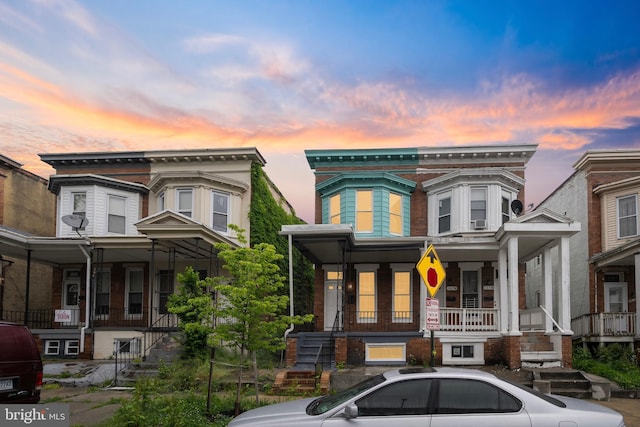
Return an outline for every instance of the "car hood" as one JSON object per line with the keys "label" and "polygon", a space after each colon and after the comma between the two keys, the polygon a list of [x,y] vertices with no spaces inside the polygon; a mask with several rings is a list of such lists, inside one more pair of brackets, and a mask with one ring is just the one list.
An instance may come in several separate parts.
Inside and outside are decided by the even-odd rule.
{"label": "car hood", "polygon": [[228,427],[251,425],[258,426],[277,425],[282,426],[285,419],[289,425],[319,417],[317,416],[311,416],[306,414],[306,407],[317,398],[306,398],[278,404],[269,405],[250,410],[241,414],[232,420]]}

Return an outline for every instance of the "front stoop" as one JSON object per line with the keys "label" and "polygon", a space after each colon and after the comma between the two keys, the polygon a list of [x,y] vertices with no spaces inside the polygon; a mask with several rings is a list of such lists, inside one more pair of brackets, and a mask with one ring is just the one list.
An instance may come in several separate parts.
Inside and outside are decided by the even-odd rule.
{"label": "front stoop", "polygon": [[550,339],[550,337],[543,332],[525,332],[521,338],[520,349],[521,347],[521,363],[523,368],[531,369],[542,368],[557,368],[562,367],[562,354],[554,350],[554,346]]}
{"label": "front stoop", "polygon": [[[276,376],[272,389],[275,394],[286,392],[307,393],[312,393],[316,392],[316,373],[312,370],[285,370],[279,372]],[[321,394],[325,394],[329,391],[331,371],[323,371],[320,376],[318,387]]]}
{"label": "front stoop", "polygon": [[548,394],[554,394],[583,399],[609,400],[610,395],[607,391],[606,384],[594,384],[579,370],[560,368],[556,369],[538,369],[532,370],[533,376],[533,387],[539,391]]}

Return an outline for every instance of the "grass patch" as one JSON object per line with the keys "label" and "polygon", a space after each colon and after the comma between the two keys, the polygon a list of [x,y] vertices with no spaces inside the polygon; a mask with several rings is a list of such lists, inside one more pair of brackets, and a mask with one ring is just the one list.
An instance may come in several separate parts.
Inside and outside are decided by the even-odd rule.
{"label": "grass patch", "polygon": [[574,349],[573,358],[573,368],[606,378],[616,383],[622,388],[626,390],[640,390],[640,367],[633,352],[631,350],[616,343],[599,348],[593,353],[580,347]]}

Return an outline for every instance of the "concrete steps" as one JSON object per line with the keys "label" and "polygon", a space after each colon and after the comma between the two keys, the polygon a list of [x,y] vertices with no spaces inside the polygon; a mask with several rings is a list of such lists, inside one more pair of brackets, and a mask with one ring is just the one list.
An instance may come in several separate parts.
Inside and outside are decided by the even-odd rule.
{"label": "concrete steps", "polygon": [[335,365],[335,359],[334,359],[330,333],[307,333],[299,335],[297,350],[295,368],[299,370],[315,370],[316,359],[321,363],[321,367],[327,369],[332,369]]}
{"label": "concrete steps", "polygon": [[558,368],[562,366],[562,362],[561,355],[556,352],[549,336],[542,332],[526,332],[522,335],[520,343],[522,367],[527,368]]}
{"label": "concrete steps", "polygon": [[126,368],[122,370],[117,379],[117,386],[123,386],[135,384],[137,378],[144,377],[155,376],[159,374],[160,366],[170,364],[179,359],[182,350],[180,345],[173,336],[167,335],[160,340],[154,347],[150,349],[144,360],[131,362]]}
{"label": "concrete steps", "polygon": [[562,369],[538,369],[532,371],[534,376],[533,386],[541,392],[554,394],[583,399],[592,399],[592,388],[591,381],[587,378],[579,370],[567,369]]}

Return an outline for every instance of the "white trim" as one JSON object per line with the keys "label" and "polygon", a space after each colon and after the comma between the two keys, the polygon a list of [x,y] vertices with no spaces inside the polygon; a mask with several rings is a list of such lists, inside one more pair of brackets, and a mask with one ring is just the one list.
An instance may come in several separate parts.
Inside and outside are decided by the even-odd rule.
{"label": "white trim", "polygon": [[[60,340],[45,340],[45,344],[44,353],[46,355],[59,355],[60,353]],[[51,349],[54,348],[55,346],[55,352],[51,352]]]}
{"label": "white trim", "polygon": [[[64,354],[67,355],[78,355],[79,353],[79,341],[77,340],[65,340],[65,347]],[[74,347],[76,348],[75,352],[71,352],[70,349],[72,343],[75,343]]]}

